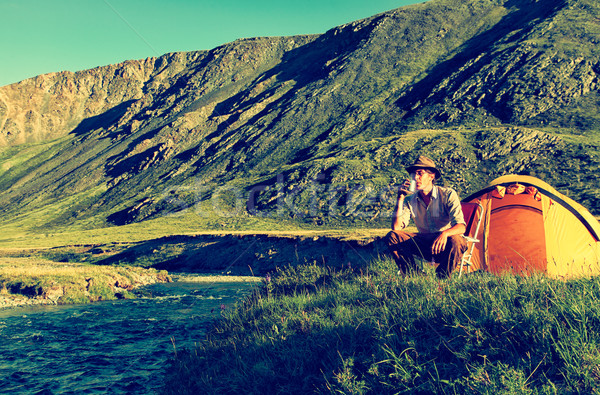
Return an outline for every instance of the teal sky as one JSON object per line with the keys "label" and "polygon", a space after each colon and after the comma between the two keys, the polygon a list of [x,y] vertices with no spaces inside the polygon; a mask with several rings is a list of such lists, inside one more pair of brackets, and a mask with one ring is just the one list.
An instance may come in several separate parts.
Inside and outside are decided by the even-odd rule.
{"label": "teal sky", "polygon": [[322,33],[336,26],[410,4],[424,2],[420,0],[303,0],[297,1],[273,0],[12,0],[0,0],[0,76],[0,86],[12,83],[41,74],[65,70],[76,71],[120,62],[131,59],[141,59],[170,52],[209,49],[239,38],[263,36],[286,36],[300,34]]}

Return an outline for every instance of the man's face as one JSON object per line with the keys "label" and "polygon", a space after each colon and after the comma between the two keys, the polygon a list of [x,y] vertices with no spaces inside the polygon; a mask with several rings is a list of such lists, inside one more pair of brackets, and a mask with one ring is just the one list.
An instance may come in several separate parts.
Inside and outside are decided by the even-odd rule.
{"label": "man's face", "polygon": [[418,190],[425,190],[429,189],[432,185],[435,178],[435,175],[431,171],[424,169],[419,169],[415,172],[416,188]]}

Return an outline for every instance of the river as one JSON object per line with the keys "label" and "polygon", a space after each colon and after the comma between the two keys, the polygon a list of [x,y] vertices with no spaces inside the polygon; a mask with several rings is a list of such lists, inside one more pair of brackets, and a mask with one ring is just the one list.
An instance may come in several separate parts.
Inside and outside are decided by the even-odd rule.
{"label": "river", "polygon": [[164,370],[175,349],[193,348],[195,343],[203,338],[209,322],[249,293],[256,283],[208,283],[188,282],[184,280],[165,284],[156,284],[143,289],[152,297],[77,305],[23,307],[0,310],[0,393],[25,394],[151,394],[161,387]]}

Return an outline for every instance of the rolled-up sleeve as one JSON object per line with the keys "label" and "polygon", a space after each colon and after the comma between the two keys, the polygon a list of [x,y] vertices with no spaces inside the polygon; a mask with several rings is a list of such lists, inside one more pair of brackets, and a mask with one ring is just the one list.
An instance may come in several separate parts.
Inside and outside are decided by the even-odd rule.
{"label": "rolled-up sleeve", "polygon": [[409,225],[411,217],[411,211],[406,201],[403,204],[403,206],[401,214],[399,218],[400,222],[401,223],[403,228],[407,227]]}
{"label": "rolled-up sleeve", "polygon": [[451,226],[458,224],[466,224],[462,210],[460,200],[456,191],[450,189],[449,192],[447,204],[449,217]]}

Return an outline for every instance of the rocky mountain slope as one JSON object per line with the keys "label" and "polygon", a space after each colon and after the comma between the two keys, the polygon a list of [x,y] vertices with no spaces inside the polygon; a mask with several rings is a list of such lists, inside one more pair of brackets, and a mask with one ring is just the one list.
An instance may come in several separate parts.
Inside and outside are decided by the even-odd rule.
{"label": "rocky mountain slope", "polygon": [[445,183],[456,187],[462,195],[476,191],[494,177],[508,173],[535,174],[600,215],[598,138],[600,130],[598,104],[600,5],[592,0],[433,0],[426,3],[404,7],[332,29],[321,35],[244,39],[207,51],[177,53],[74,73],[52,73],[0,88],[0,207],[4,222],[23,221],[44,229],[76,223],[93,226],[134,222],[188,209],[205,216],[257,218],[271,216],[315,224],[376,226],[387,224],[394,184],[405,177],[404,166],[421,153],[428,154],[441,164]]}

